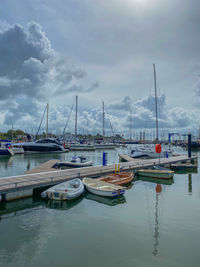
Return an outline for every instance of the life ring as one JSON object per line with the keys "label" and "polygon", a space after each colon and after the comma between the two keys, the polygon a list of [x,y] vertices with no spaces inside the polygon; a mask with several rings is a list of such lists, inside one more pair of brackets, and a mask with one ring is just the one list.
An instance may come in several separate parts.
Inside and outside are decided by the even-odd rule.
{"label": "life ring", "polygon": [[161,144],[156,144],[155,147],[156,154],[157,152],[158,154],[161,153],[162,149]]}

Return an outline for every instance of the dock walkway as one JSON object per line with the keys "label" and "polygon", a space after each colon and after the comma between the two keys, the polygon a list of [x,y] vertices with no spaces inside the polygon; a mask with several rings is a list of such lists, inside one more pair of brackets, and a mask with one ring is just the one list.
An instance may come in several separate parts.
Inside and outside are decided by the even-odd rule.
{"label": "dock walkway", "polygon": [[[39,167],[34,170],[39,172],[15,176],[0,178],[0,200],[10,200],[27,197],[33,195],[33,189],[48,186],[54,185],[71,179],[77,178],[81,178],[91,176],[99,176],[111,173],[115,171],[115,164],[104,166],[94,166],[81,168],[61,170],[48,171],[44,171],[44,168]],[[141,168],[147,168],[151,167],[156,164],[158,164],[162,166],[166,166],[172,164],[180,162],[185,162],[197,159],[197,157],[188,158],[187,155],[182,155],[174,157],[166,158],[160,158],[160,164],[158,159],[154,159],[142,160],[140,159],[122,163],[118,163],[121,171],[136,171]],[[43,171],[42,173],[41,168]]]}

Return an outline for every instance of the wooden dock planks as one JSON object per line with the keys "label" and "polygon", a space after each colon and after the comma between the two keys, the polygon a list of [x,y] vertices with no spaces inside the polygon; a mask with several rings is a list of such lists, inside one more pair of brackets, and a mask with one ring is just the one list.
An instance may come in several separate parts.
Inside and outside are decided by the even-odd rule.
{"label": "wooden dock planks", "polygon": [[56,171],[55,167],[54,169],[53,166],[53,165],[57,163],[58,162],[62,162],[59,160],[50,160],[46,162],[37,167],[30,170],[26,172],[25,173],[25,174],[38,173],[50,171]]}
{"label": "wooden dock planks", "polygon": [[[14,191],[19,190],[23,190],[23,188],[34,188],[51,185],[78,177],[82,178],[86,176],[98,176],[114,172],[115,170],[115,164],[104,166],[95,166],[80,168],[73,169],[59,170],[55,169],[51,170],[51,166],[56,162],[52,160],[45,163],[41,165],[37,168],[33,169],[33,172],[29,172],[23,175],[1,178],[0,179],[0,194]],[[160,164],[158,159],[154,159],[142,160],[143,159],[132,160],[128,162],[118,163],[120,166],[120,170],[129,170],[136,171],[137,169],[150,167],[156,164],[158,164],[162,166],[169,165],[173,163],[181,162],[185,162],[189,160],[195,160],[197,157],[188,158],[185,154],[180,156],[173,157],[167,158],[160,158]]]}

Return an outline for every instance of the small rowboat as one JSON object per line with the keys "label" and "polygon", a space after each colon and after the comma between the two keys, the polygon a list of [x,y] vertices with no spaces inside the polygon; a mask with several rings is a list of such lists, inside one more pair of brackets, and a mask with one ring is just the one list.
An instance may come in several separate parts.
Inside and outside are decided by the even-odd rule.
{"label": "small rowboat", "polygon": [[102,181],[98,180],[100,179],[88,178],[83,178],[83,183],[86,187],[88,191],[94,194],[101,196],[110,197],[114,197],[122,195],[125,193],[125,188],[117,185],[112,184]]}
{"label": "small rowboat", "polygon": [[169,179],[173,178],[174,173],[175,172],[170,170],[154,169],[142,169],[137,171],[138,175],[148,177],[150,177],[162,179]]}
{"label": "small rowboat", "polygon": [[43,198],[48,197],[49,199],[58,200],[71,200],[79,197],[84,191],[84,186],[81,180],[77,178],[63,183],[61,183],[50,188],[44,191],[41,195]]}
{"label": "small rowboat", "polygon": [[134,176],[134,174],[130,172],[119,172],[121,173],[111,174],[104,177],[100,177],[99,180],[102,181],[107,182],[113,184],[122,186],[128,184],[133,180]]}

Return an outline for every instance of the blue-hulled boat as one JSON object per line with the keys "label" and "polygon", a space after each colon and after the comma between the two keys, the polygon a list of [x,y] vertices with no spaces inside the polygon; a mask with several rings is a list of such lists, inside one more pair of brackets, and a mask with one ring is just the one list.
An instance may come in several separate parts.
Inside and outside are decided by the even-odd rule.
{"label": "blue-hulled boat", "polygon": [[14,154],[13,150],[12,149],[11,144],[6,141],[1,140],[0,143],[0,156],[13,156]]}

